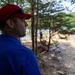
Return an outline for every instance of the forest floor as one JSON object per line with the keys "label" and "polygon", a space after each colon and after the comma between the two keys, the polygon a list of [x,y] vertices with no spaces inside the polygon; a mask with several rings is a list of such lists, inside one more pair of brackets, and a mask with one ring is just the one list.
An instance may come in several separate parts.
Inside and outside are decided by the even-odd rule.
{"label": "forest floor", "polygon": [[[46,45],[46,49],[44,45],[44,49],[41,45],[38,49],[38,51],[39,51],[41,46],[44,50],[43,52],[37,52],[39,53],[35,56],[37,56],[38,61],[41,73],[41,75],[75,75],[75,47],[74,40],[70,38],[69,40],[61,39],[58,40],[58,45],[54,44],[51,44],[49,51],[46,51],[47,47]],[[30,48],[31,48],[32,44],[31,46],[31,42],[27,42],[23,45],[25,45]]]}

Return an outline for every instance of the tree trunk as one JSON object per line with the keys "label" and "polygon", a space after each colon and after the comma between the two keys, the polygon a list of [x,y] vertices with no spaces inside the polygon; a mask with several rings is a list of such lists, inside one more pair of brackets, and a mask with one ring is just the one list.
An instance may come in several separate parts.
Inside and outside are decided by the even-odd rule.
{"label": "tree trunk", "polygon": [[[31,24],[32,28],[31,28],[32,40],[32,49],[34,52],[34,16],[32,18],[32,23]],[[34,15],[34,0],[32,0],[31,4],[32,8],[32,14]]]}
{"label": "tree trunk", "polygon": [[37,13],[36,11],[37,15],[36,23],[35,30],[36,28],[35,33],[35,52],[37,55],[37,35],[38,23],[38,0],[37,1]]}

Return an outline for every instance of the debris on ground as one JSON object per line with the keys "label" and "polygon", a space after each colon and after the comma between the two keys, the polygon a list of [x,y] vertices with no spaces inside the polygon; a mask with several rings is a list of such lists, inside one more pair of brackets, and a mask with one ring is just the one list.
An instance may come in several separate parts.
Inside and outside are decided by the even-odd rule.
{"label": "debris on ground", "polygon": [[62,49],[58,46],[54,44],[50,46],[50,48],[49,52],[44,52],[37,55],[38,61],[40,67],[41,75],[69,75],[68,72],[67,68],[64,66],[64,63],[62,57],[61,51]]}

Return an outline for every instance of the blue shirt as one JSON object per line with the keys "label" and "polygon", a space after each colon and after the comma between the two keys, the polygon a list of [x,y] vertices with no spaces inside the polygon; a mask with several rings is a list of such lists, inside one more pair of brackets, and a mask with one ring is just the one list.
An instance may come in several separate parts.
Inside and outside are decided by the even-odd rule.
{"label": "blue shirt", "polygon": [[18,39],[12,36],[4,34],[1,34],[0,37],[0,75],[40,75],[40,71],[38,65],[35,55],[32,50],[29,49],[21,44]]}

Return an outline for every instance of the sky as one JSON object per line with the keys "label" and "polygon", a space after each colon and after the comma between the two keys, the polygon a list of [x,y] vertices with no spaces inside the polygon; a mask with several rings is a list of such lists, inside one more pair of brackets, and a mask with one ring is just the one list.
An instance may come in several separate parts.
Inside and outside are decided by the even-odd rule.
{"label": "sky", "polygon": [[[66,12],[75,12],[75,4],[71,4],[69,0],[68,1],[65,1],[63,0],[63,2],[61,3],[64,6]],[[50,1],[50,0],[42,0],[43,2],[47,2]],[[57,0],[58,2],[59,0]],[[52,0],[51,0],[52,1]],[[54,0],[53,1],[54,1]],[[56,0],[55,0],[56,1]]]}
{"label": "sky", "polygon": [[70,12],[75,12],[75,4],[71,4],[70,1],[65,2],[64,0],[62,3],[63,6],[64,4],[64,8]]}

